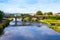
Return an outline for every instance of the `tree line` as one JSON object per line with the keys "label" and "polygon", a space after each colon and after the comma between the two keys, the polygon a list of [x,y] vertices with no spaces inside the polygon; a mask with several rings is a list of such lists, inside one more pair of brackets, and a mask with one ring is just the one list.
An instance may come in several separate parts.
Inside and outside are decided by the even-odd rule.
{"label": "tree line", "polygon": [[53,15],[53,13],[51,12],[47,12],[43,13],[42,11],[38,10],[36,13],[36,15]]}

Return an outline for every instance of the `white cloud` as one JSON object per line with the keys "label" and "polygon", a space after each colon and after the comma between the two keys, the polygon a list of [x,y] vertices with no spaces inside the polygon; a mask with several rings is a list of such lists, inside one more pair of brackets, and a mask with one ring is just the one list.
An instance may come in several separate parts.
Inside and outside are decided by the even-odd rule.
{"label": "white cloud", "polygon": [[[50,11],[55,12],[59,12],[60,10],[59,2],[60,2],[59,0],[58,1],[54,0],[49,0],[51,1],[45,0],[32,0],[34,1],[30,0],[10,0],[8,1],[6,2],[8,3],[4,2],[6,3],[1,3],[0,1],[0,9],[6,12],[16,13],[14,12],[21,13],[33,13],[37,11],[38,10],[42,10],[43,12]],[[32,4],[32,2],[33,2],[33,3]]]}

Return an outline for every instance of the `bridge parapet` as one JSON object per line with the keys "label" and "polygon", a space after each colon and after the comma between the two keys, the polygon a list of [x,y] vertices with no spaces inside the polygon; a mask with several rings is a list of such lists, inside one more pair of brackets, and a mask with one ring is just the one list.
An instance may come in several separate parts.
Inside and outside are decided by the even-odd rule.
{"label": "bridge parapet", "polygon": [[[16,16],[16,18],[24,18],[28,17],[33,18],[33,17],[38,18],[42,18],[42,19],[46,17],[47,16]],[[3,18],[15,18],[15,16],[6,16]]]}

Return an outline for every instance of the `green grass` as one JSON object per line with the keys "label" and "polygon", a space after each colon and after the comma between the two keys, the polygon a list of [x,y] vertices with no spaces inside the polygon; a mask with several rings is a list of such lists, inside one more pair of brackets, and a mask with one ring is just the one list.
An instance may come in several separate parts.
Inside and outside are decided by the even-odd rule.
{"label": "green grass", "polygon": [[40,20],[38,21],[44,23],[48,24],[48,27],[53,29],[57,32],[60,32],[60,20],[48,19],[43,19],[45,20]]}

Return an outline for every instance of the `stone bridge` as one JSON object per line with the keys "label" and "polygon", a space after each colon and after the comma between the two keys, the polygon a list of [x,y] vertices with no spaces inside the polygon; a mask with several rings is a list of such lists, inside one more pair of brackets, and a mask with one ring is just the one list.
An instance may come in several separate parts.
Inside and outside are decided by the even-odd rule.
{"label": "stone bridge", "polygon": [[28,17],[33,18],[37,18],[44,19],[46,17],[41,15],[39,16],[6,16],[3,18],[24,18]]}
{"label": "stone bridge", "polygon": [[14,15],[16,16],[6,16],[3,18],[15,18],[15,27],[17,24],[17,18],[24,18],[28,17],[33,18],[44,19],[46,17],[44,16],[20,16]]}

